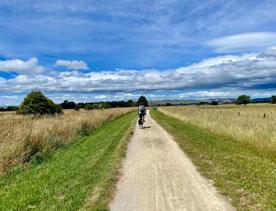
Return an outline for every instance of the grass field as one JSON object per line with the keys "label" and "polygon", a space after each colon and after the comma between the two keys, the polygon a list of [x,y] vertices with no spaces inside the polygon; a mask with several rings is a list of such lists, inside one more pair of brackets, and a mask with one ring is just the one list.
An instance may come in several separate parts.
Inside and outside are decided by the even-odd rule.
{"label": "grass field", "polygon": [[0,175],[19,163],[24,163],[32,159],[36,155],[42,152],[49,151],[54,151],[55,149],[73,142],[78,137],[82,135],[87,135],[94,129],[103,123],[103,122],[111,120],[134,109],[132,108],[115,108],[117,109],[95,110],[90,111],[80,110],[81,111],[68,110],[62,115],[54,117],[52,116],[48,116],[37,118],[27,116],[17,115],[12,112],[0,112]]}
{"label": "grass field", "polygon": [[[161,109],[162,112],[164,111],[172,113],[174,111],[173,116],[180,115],[189,114],[187,121],[180,118],[178,119],[164,114],[155,110],[151,112],[153,118],[174,136],[179,145],[189,156],[198,167],[202,174],[214,181],[216,187],[227,196],[231,198],[234,205],[240,210],[276,210],[276,158],[275,154],[269,153],[260,153],[261,151],[254,147],[248,146],[248,139],[246,142],[238,141],[228,132],[224,134],[218,129],[228,127],[227,122],[240,118],[236,115],[232,117],[237,110],[231,111],[230,106],[227,110],[223,110],[225,117],[225,123],[219,119],[217,124],[213,118],[210,127],[202,127],[209,119],[205,116],[220,115],[218,111],[209,110],[210,114],[206,111],[209,108],[205,108],[201,111],[197,111],[196,108],[184,108],[171,108]],[[252,127],[257,129],[258,123],[252,123]],[[199,116],[201,113],[203,120],[200,120]],[[237,127],[241,127],[241,124],[237,123]],[[212,125],[218,125],[217,129]],[[194,115],[195,120],[191,120]],[[227,116],[231,120],[226,120]],[[245,110],[243,115],[247,114]],[[243,133],[239,131],[238,134]],[[219,124],[225,124],[220,126]]]}
{"label": "grass field", "polygon": [[255,105],[240,106],[236,105],[214,106],[196,106],[174,107],[163,107],[159,110],[166,114],[204,128],[206,128],[216,133],[230,136],[237,141],[245,143],[253,147],[263,153],[267,153],[276,154],[276,105],[268,104]]}
{"label": "grass field", "polygon": [[59,149],[51,156],[42,160],[34,159],[28,164],[13,170],[1,178],[0,183],[0,210],[28,210],[32,209],[37,210],[107,210],[108,202],[112,196],[117,179],[120,166],[120,162],[125,153],[133,122],[136,114],[132,112],[105,124],[94,130],[92,135],[77,139],[75,143],[63,148]]}

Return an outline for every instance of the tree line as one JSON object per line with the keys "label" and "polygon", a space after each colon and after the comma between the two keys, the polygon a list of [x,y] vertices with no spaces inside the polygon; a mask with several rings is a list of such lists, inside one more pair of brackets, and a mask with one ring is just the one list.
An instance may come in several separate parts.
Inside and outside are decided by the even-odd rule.
{"label": "tree line", "polygon": [[[246,106],[247,104],[252,103],[257,103],[257,101],[253,99],[253,101],[250,96],[246,95],[240,95],[237,99],[235,103],[238,104],[242,104]],[[275,104],[276,104],[276,96],[271,96],[270,103]]]}
{"label": "tree line", "polygon": [[[241,95],[232,103],[235,103],[237,105],[245,105],[245,106],[250,103],[269,103],[276,104],[276,96],[271,96],[270,100],[269,98],[262,98],[266,100],[258,101],[255,99],[251,99],[251,97],[247,95]],[[203,102],[205,101],[199,102],[196,104],[198,105],[219,105],[219,102],[214,100],[210,102]]]}
{"label": "tree line", "polygon": [[117,108],[120,107],[134,107],[140,105],[141,103],[145,105],[146,106],[148,106],[148,103],[146,97],[142,96],[140,96],[138,100],[136,102],[131,99],[127,101],[112,101],[96,102],[80,103],[76,103],[72,101],[68,101],[66,100],[62,103],[60,104],[63,109],[73,109],[77,110],[81,108],[88,110],[97,109]]}
{"label": "tree line", "polygon": [[[132,107],[137,106],[141,104],[148,106],[148,102],[145,96],[140,96],[137,101],[130,100],[126,101],[119,101],[99,102],[77,103],[70,101],[66,100],[59,104],[55,104],[52,100],[48,98],[40,91],[33,91],[27,95],[19,107],[16,106],[0,107],[0,111],[17,111],[18,114],[30,114],[34,115],[53,114],[61,114],[63,109],[72,109],[76,110],[83,109],[88,110],[99,109],[103,109],[123,107]],[[241,95],[236,99],[235,104],[240,104],[246,105],[250,103],[256,103],[256,101],[252,100],[250,96],[246,95]],[[196,103],[199,105],[209,104],[212,105],[217,105],[220,103],[217,101],[213,101],[209,103],[207,102],[202,102]],[[275,95],[271,97],[270,101],[272,104],[276,104],[276,97]],[[171,104],[167,102],[166,106],[170,106]]]}
{"label": "tree line", "polygon": [[55,104],[52,100],[47,97],[40,91],[33,91],[27,95],[22,102],[19,107],[14,106],[10,106],[6,108],[0,108],[0,111],[15,111],[19,114],[28,115],[42,115],[47,114],[52,115],[57,114],[61,114],[63,109],[73,109],[77,111],[82,108],[86,110],[101,109],[113,108],[124,107],[131,107],[143,104],[148,107],[148,103],[146,97],[142,96],[135,102],[133,100],[123,101],[100,102],[80,103],[76,103],[72,101],[65,100],[62,104]]}

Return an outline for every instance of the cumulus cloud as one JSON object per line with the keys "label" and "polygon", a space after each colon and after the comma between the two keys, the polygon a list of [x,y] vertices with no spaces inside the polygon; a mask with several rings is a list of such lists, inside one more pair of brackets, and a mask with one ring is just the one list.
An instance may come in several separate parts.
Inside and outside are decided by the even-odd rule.
{"label": "cumulus cloud", "polygon": [[[97,97],[102,99],[113,99],[120,93],[136,95],[138,93],[165,93],[164,98],[172,97],[177,98],[191,98],[192,96],[201,98],[206,97],[225,97],[234,95],[243,92],[270,93],[276,90],[276,49],[272,48],[265,51],[254,54],[247,54],[239,56],[223,56],[207,59],[191,65],[174,69],[160,71],[152,69],[146,70],[130,70],[118,69],[114,71],[105,71],[84,73],[77,71],[68,71],[64,72],[52,71],[51,74],[40,74],[32,75],[22,74],[10,79],[0,78],[0,92],[27,92],[35,89],[39,89],[46,92],[67,93],[99,93]],[[179,93],[173,95],[175,92]],[[177,94],[182,93],[182,95]]]}
{"label": "cumulus cloud", "polygon": [[276,33],[274,32],[253,32],[249,33],[245,33],[228,36],[221,37],[214,39],[206,41],[206,45],[215,49],[216,52],[221,53],[225,53],[242,52],[252,50],[257,50],[267,48],[276,45]]}
{"label": "cumulus cloud", "polygon": [[69,70],[88,70],[89,68],[86,62],[85,62],[81,60],[58,60],[55,62],[55,66],[61,66],[65,67]]}
{"label": "cumulus cloud", "polygon": [[38,59],[34,57],[26,61],[20,60],[21,59],[4,60],[0,61],[0,71],[9,72],[16,72],[20,74],[40,74],[44,72],[45,70],[45,68],[44,67],[39,65],[39,63]]}

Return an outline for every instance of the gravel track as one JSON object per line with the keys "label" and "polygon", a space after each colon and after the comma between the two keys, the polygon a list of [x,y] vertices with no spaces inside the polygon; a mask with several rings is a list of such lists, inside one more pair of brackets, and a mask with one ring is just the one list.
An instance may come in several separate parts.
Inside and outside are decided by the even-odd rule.
{"label": "gravel track", "polygon": [[217,192],[210,181],[200,175],[196,168],[187,156],[183,152],[168,133],[148,115],[146,117],[146,129],[141,129],[136,125],[135,131],[128,148],[127,156],[123,163],[122,176],[118,183],[116,193],[113,201],[110,206],[111,211],[166,211],[170,210],[174,211],[179,210],[195,211],[202,210],[206,211],[225,210],[235,210],[226,199]]}

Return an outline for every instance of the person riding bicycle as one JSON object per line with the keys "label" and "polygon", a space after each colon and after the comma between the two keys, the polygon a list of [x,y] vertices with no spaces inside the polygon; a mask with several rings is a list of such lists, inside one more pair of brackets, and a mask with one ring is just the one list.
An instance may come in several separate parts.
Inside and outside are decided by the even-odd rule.
{"label": "person riding bicycle", "polygon": [[145,123],[146,108],[144,105],[145,104],[140,104],[138,108],[139,121],[139,125],[143,125],[144,121]]}

